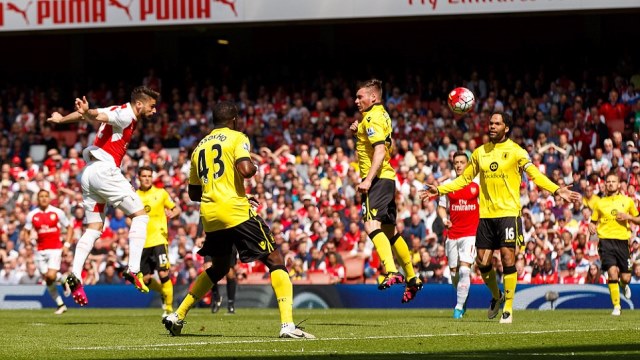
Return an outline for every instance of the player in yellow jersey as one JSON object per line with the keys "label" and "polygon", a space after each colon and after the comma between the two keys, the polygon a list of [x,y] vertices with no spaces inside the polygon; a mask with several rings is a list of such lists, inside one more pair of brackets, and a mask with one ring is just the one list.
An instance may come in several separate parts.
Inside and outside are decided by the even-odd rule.
{"label": "player in yellow jersey", "polygon": [[191,289],[176,311],[163,320],[166,328],[173,335],[180,335],[187,312],[196,303],[210,290],[212,286],[228,273],[230,266],[230,254],[234,244],[238,252],[242,262],[261,261],[269,268],[272,285],[280,312],[281,326],[279,336],[283,338],[294,338],[298,339],[315,337],[299,328],[293,322],[293,288],[282,255],[275,248],[275,241],[270,229],[252,207],[245,192],[244,180],[256,175],[257,167],[251,160],[249,139],[243,133],[236,131],[238,111],[233,102],[219,102],[213,109],[214,129],[200,141],[192,153],[188,192],[190,199],[201,202],[200,212],[206,240],[198,254],[212,257],[212,265],[197,277]]}
{"label": "player in yellow jersey", "polygon": [[[140,187],[136,192],[142,201],[146,213],[149,217],[146,240],[141,259],[141,270],[144,275],[144,283],[151,289],[160,293],[163,303],[163,319],[173,312],[173,286],[169,273],[171,264],[168,255],[168,241],[167,218],[172,219],[180,214],[180,208],[172,201],[168,192],[164,189],[153,186],[153,169],[147,165],[139,168],[138,175],[140,182]],[[154,271],[158,272],[159,282],[153,277]]]}
{"label": "player in yellow jersey", "polygon": [[597,233],[599,240],[598,250],[602,265],[602,269],[608,273],[608,285],[612,302],[614,307],[612,315],[617,316],[621,315],[620,296],[620,287],[627,299],[631,299],[631,291],[628,285],[631,279],[631,265],[629,249],[629,241],[631,237],[629,222],[640,224],[639,213],[632,199],[620,193],[620,183],[618,175],[612,173],[606,176],[605,187],[606,195],[594,204],[589,230],[593,234]]}
{"label": "player in yellow jersey", "polygon": [[[516,286],[517,278],[515,263],[515,248],[523,243],[521,224],[521,208],[519,191],[523,172],[538,186],[560,196],[566,201],[580,200],[580,195],[565,188],[561,188],[550,180],[533,165],[526,151],[507,137],[512,121],[508,113],[494,112],[489,121],[489,142],[477,148],[472,154],[471,159],[461,176],[446,185],[435,186],[425,185],[426,189],[421,195],[423,200],[433,196],[444,195],[461,189],[472,182],[475,177],[479,175],[480,181],[480,220],[476,236],[476,247],[478,251],[476,259],[476,263],[482,274],[483,279],[493,295],[488,313],[489,320],[496,317],[502,304],[505,304],[500,323],[511,323],[513,316],[512,304]],[[498,249],[500,250],[504,273],[504,293],[498,288],[495,271],[491,263],[493,252]]]}
{"label": "player in yellow jersey", "polygon": [[357,188],[365,197],[362,207],[365,230],[372,241],[383,265],[385,273],[379,282],[378,289],[383,290],[395,284],[401,284],[406,280],[396,267],[394,260],[394,251],[407,277],[402,303],[411,302],[422,287],[422,282],[415,274],[408,246],[395,226],[397,213],[395,198],[396,191],[395,186],[396,173],[389,163],[392,144],[392,131],[391,120],[382,103],[382,82],[376,79],[372,79],[360,85],[356,95],[355,103],[362,114],[362,119],[353,123],[350,128],[356,132],[357,141],[356,146],[360,175],[362,179]]}

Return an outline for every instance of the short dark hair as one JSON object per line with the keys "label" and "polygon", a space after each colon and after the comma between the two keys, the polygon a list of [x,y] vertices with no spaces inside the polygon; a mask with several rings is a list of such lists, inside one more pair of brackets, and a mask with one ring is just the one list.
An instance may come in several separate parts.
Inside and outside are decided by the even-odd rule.
{"label": "short dark hair", "polygon": [[468,162],[469,158],[466,152],[460,151],[456,151],[453,156],[453,160],[454,159],[457,157],[461,157],[461,156],[465,157]]}
{"label": "short dark hair", "polygon": [[213,125],[227,124],[231,122],[232,120],[238,116],[238,110],[236,106],[233,102],[227,101],[221,101],[216,104],[213,110]]}
{"label": "short dark hair", "polygon": [[374,91],[376,91],[380,96],[382,93],[382,81],[374,78],[371,79],[363,82],[359,83],[359,88],[368,88]]}
{"label": "short dark hair", "polygon": [[141,166],[138,170],[138,175],[142,175],[140,174],[144,171],[150,171],[153,175],[153,170],[150,166],[144,165],[146,166]]}
{"label": "short dark hair", "polygon": [[514,123],[513,122],[512,117],[508,113],[501,111],[495,111],[497,112],[493,112],[491,116],[495,115],[499,115],[501,116],[503,121],[507,128],[508,127],[510,131]]}
{"label": "short dark hair", "polygon": [[153,99],[157,101],[159,98],[160,94],[156,91],[151,89],[146,86],[141,86],[134,88],[131,94],[131,100],[132,102],[148,100],[149,98]]}

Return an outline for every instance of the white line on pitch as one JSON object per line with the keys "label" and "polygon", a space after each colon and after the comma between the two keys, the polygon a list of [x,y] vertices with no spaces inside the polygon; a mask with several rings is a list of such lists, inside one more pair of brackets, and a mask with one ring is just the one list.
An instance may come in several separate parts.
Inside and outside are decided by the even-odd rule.
{"label": "white line on pitch", "polygon": [[[425,334],[406,335],[371,336],[363,337],[340,337],[309,339],[304,341],[343,341],[366,340],[382,340],[389,339],[418,338],[450,337],[459,336],[484,336],[507,335],[532,335],[537,334],[560,333],[609,332],[622,330],[620,329],[559,329],[555,330],[519,331],[492,332],[472,333]],[[126,350],[167,347],[184,347],[206,345],[252,344],[296,341],[300,340],[284,339],[256,339],[254,340],[230,340],[211,342],[170,343],[152,344],[104,346],[73,347],[67,348],[73,350]]]}

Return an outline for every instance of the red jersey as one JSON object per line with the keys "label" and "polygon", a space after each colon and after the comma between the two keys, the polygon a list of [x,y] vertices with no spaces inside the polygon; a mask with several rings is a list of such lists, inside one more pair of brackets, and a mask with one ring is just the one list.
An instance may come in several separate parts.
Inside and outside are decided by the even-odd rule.
{"label": "red jersey", "polygon": [[116,167],[119,167],[125,154],[133,133],[137,125],[137,120],[130,103],[124,105],[98,109],[98,112],[108,115],[108,122],[102,123],[96,135],[93,145],[84,150],[83,154],[85,161],[89,162],[88,152],[97,159],[103,161],[113,161]]}
{"label": "red jersey", "polygon": [[479,207],[478,198],[480,190],[478,183],[472,182],[463,189],[449,193],[447,195],[440,198],[439,206],[441,206],[449,209],[450,220],[453,225],[448,230],[448,238],[452,240],[470,236],[475,236],[479,222]]}
{"label": "red jersey", "polygon": [[29,231],[35,229],[38,235],[37,238],[37,250],[56,249],[60,249],[63,245],[61,239],[61,227],[68,227],[70,223],[64,212],[60,209],[50,205],[44,210],[40,209],[39,207],[29,212],[27,216],[24,228]]}

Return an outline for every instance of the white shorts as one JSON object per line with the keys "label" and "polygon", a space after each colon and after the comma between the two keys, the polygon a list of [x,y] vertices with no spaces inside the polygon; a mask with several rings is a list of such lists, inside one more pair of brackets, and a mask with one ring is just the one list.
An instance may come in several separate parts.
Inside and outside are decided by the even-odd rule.
{"label": "white shorts", "polygon": [[139,197],[135,192],[130,182],[125,178],[120,169],[110,162],[102,161],[92,161],[85,167],[81,176],[81,181],[83,200],[86,217],[85,218],[86,223],[104,222],[106,204],[119,208],[128,216],[143,209],[143,204]]}
{"label": "white shorts", "polygon": [[476,248],[475,244],[476,240],[476,236],[469,236],[456,239],[447,239],[445,243],[445,249],[450,268],[457,268],[460,264],[460,262],[465,262],[470,264],[474,263],[476,255]]}
{"label": "white shorts", "polygon": [[56,270],[60,270],[61,261],[62,249],[46,249],[44,250],[40,250],[36,252],[34,257],[35,259],[36,265],[39,271],[43,276],[51,269]]}

